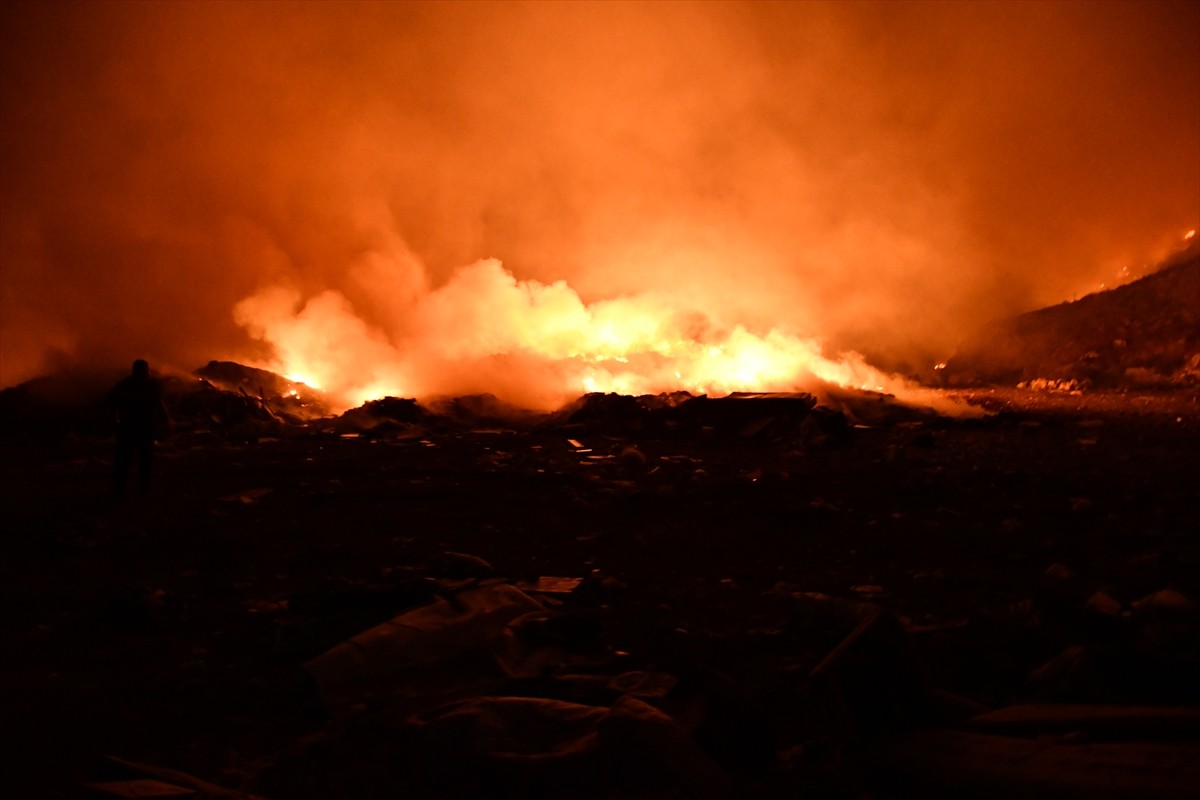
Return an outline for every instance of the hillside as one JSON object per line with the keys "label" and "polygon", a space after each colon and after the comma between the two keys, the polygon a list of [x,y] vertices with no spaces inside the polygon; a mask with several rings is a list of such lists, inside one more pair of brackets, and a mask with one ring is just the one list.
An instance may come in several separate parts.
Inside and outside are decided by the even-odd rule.
{"label": "hillside", "polygon": [[1010,384],[1041,379],[1056,381],[1077,381],[1105,387],[1176,385],[1200,382],[1200,250],[1194,247],[1165,267],[1132,283],[1061,304],[989,323],[963,342],[942,373],[948,385]]}

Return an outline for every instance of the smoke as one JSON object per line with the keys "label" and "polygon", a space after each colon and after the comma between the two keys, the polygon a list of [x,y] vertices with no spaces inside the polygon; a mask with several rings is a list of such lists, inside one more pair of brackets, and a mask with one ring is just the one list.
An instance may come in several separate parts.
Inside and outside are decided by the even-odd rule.
{"label": "smoke", "polygon": [[646,293],[587,304],[564,282],[519,281],[496,260],[485,260],[456,271],[444,285],[416,298],[406,309],[405,326],[388,331],[366,324],[343,293],[328,290],[306,300],[299,291],[282,287],[268,288],[238,303],[234,319],[258,339],[274,343],[278,364],[290,378],[323,389],[338,406],[352,406],[385,395],[426,397],[488,391],[531,408],[557,408],[586,390],[644,394],[676,387],[719,395],[738,390],[783,391],[834,384],[910,392],[912,388],[866,364],[859,355],[846,355],[835,361],[825,357],[819,344],[777,327],[759,335],[740,325],[725,329],[698,312],[681,311],[674,298]]}
{"label": "smoke", "polygon": [[[126,364],[134,356],[187,369],[215,357],[310,369],[348,395],[483,390],[539,402],[580,383],[669,379],[718,345],[744,353],[764,342],[810,366],[850,348],[887,368],[912,369],[943,359],[968,327],[982,320],[1074,296],[1164,255],[1200,217],[1200,7],[1193,3],[219,3],[6,3],[0,10],[0,310],[0,383],[7,386],[70,361]],[[603,331],[641,338],[638,364],[621,366],[604,350]],[[653,338],[691,343],[681,362],[663,362]]]}

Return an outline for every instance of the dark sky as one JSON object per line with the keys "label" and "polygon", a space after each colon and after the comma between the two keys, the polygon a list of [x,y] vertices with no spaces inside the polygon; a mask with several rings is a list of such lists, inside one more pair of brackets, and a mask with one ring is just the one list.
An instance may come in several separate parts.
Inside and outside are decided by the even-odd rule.
{"label": "dark sky", "polygon": [[[1166,254],[1200,218],[1200,3],[1127,3],[392,3],[6,3],[0,6],[0,385],[10,385],[64,362],[125,363],[138,356],[188,370],[212,358],[270,359],[270,350],[236,321],[234,307],[275,314],[277,331],[314,296],[357,326],[360,356],[381,359],[424,338],[475,343],[491,334],[462,328],[490,318],[490,295],[468,296],[469,280],[427,302],[457,269],[494,257],[516,278],[491,275],[505,292],[564,281],[588,303],[631,295],[669,298],[672,312],[693,313],[706,325],[785,329],[892,363],[946,356],[965,327],[986,318],[1078,296]],[[480,306],[459,316],[458,301]]]}

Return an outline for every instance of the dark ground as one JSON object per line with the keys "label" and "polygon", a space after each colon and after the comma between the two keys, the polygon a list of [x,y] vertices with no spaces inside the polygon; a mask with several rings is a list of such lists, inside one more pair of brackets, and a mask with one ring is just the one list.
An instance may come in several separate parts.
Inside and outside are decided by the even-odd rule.
{"label": "dark ground", "polygon": [[[438,796],[444,793],[409,777],[383,740],[326,711],[299,666],[328,648],[404,609],[397,596],[453,571],[436,565],[445,550],[479,556],[512,582],[559,575],[589,578],[563,606],[587,623],[575,637],[602,674],[644,668],[677,676],[708,702],[705,720],[728,735],[698,736],[705,750],[749,793],[843,797],[888,796],[890,779],[865,755],[857,771],[821,751],[837,738],[789,725],[788,669],[803,675],[845,632],[809,631],[790,596],[803,591],[878,603],[898,615],[936,687],[993,708],[1032,701],[1166,705],[1199,704],[1194,606],[1163,623],[1140,599],[1166,588],[1200,600],[1200,404],[1195,389],[1166,394],[974,392],[972,396],[1000,413],[985,420],[893,423],[853,430],[849,442],[800,448],[766,441],[635,441],[646,458],[586,459],[619,452],[629,443],[589,433],[456,432],[349,438],[308,429],[251,444],[188,432],[160,445],[155,486],[149,497],[108,504],[111,441],[78,439],[3,448],[3,525],[5,775],[9,797],[77,797],[108,754],[171,768],[268,797]],[[490,693],[538,694],[527,682]],[[1119,606],[1100,610],[1102,591]],[[593,452],[577,454],[568,436]]]}

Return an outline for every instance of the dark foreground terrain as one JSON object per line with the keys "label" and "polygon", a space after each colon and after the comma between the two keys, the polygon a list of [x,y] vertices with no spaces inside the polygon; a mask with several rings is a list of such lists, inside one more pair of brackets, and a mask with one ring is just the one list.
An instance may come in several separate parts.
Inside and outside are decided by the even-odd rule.
{"label": "dark foreground terrain", "polygon": [[[109,504],[110,440],[79,437],[3,448],[4,762],[8,797],[209,796],[288,798],[475,797],[623,797],[1188,796],[1196,787],[1200,693],[1200,410],[1195,389],[1162,394],[974,392],[996,414],[980,420],[882,418],[842,435],[776,439],[745,435],[616,436],[585,427],[535,432],[396,426],[350,435],[312,425],[251,439],[188,430],[161,444],[152,493]],[[397,623],[323,657],[346,640],[407,612]]]}

